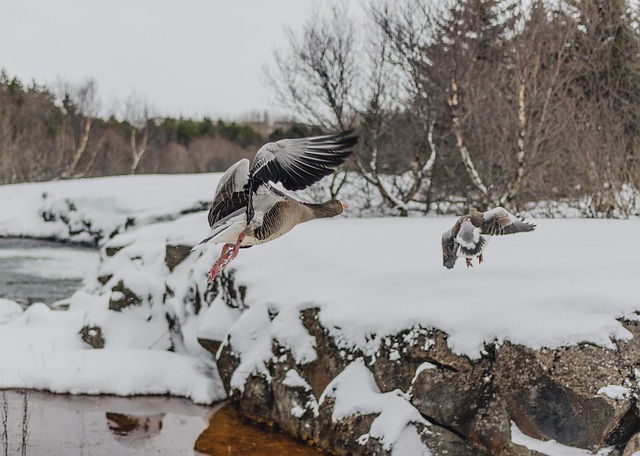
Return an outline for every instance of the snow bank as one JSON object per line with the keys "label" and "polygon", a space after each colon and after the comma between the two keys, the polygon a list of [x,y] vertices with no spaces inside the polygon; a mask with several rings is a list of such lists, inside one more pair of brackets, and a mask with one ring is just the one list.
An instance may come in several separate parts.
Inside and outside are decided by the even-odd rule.
{"label": "snow bank", "polygon": [[[339,344],[358,347],[374,355],[381,338],[415,326],[439,328],[449,334],[448,343],[455,352],[475,358],[481,354],[485,342],[507,340],[534,348],[553,347],[588,342],[613,348],[612,338],[628,339],[631,335],[617,320],[622,317],[635,319],[640,305],[634,285],[640,272],[640,262],[630,251],[626,241],[640,233],[640,220],[537,220],[537,231],[493,239],[485,253],[485,262],[470,269],[459,262],[453,270],[443,268],[440,242],[441,234],[455,222],[454,217],[412,219],[336,219],[311,223],[298,227],[280,240],[241,252],[232,265],[237,269],[237,277],[247,286],[246,303],[250,308],[240,317],[230,336],[238,338],[250,319],[264,319],[263,306],[269,305],[276,318],[290,321],[297,320],[300,304],[320,307],[320,318]],[[302,325],[284,325],[274,337],[288,340],[289,346],[308,347],[307,335]],[[306,358],[313,359],[313,354],[305,353]]]}
{"label": "snow bank", "polygon": [[401,391],[397,390],[386,393],[381,393],[372,374],[365,365],[364,361],[360,357],[344,369],[342,373],[332,380],[326,388],[319,400],[320,405],[328,398],[332,398],[336,401],[333,409],[332,420],[336,422],[354,415],[378,414],[371,425],[370,432],[356,438],[361,444],[365,444],[370,437],[380,439],[384,449],[389,450],[402,440],[411,441],[420,441],[416,430],[410,424],[420,423],[426,426],[428,423],[410,403],[408,397]]}
{"label": "snow bank", "polygon": [[186,212],[204,209],[211,201],[220,173],[211,174],[128,176],[121,176],[9,185],[0,185],[0,199],[2,206],[0,217],[0,236],[48,238],[77,242],[94,243],[130,228],[161,220],[172,220]]}
{"label": "snow bank", "polygon": [[[149,347],[160,331],[165,332],[165,328],[155,327],[118,315],[110,315],[115,318],[106,335],[107,344],[104,349],[91,349],[78,335],[79,329],[93,318],[86,312],[71,309],[67,311],[52,311],[42,303],[29,306],[24,312],[14,313],[12,318],[0,322],[0,388],[33,388],[57,393],[133,395],[140,394],[167,394],[189,398],[197,403],[210,403],[224,398],[225,394],[212,361],[203,357],[187,356]],[[116,331],[123,333],[122,339],[109,337]],[[96,306],[93,310],[94,318],[98,310]]]}

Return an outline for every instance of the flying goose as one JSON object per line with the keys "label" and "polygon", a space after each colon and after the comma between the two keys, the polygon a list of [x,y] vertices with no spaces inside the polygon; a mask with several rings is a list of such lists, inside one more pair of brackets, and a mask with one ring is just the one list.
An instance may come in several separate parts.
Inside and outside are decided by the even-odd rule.
{"label": "flying goose", "polygon": [[483,251],[489,240],[488,236],[509,234],[534,230],[535,225],[521,220],[502,207],[498,207],[484,212],[480,212],[474,208],[470,209],[469,213],[460,217],[452,228],[443,233],[442,239],[443,265],[449,269],[453,268],[458,256],[465,257],[467,267],[473,267],[472,258],[477,256],[479,264],[483,262]]}
{"label": "flying goose", "polygon": [[332,217],[341,214],[346,206],[336,199],[320,204],[314,204],[301,202],[276,189],[270,184],[280,182],[285,189],[294,191],[303,189],[332,173],[351,153],[358,138],[349,131],[340,133],[297,139],[288,139],[267,143],[259,149],[251,165],[248,159],[242,159],[230,167],[223,175],[217,187],[208,215],[210,233],[193,250],[206,243],[224,243],[221,254],[209,272],[209,283],[236,257],[240,248],[266,243],[282,236],[298,224],[318,218]]}

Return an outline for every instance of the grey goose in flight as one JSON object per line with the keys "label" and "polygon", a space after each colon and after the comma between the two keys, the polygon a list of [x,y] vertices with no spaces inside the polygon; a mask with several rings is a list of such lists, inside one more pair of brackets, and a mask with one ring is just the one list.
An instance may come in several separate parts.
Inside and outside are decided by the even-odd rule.
{"label": "grey goose in flight", "polygon": [[278,238],[288,232],[298,224],[318,218],[332,217],[341,214],[346,206],[337,200],[331,200],[321,204],[314,204],[301,202],[276,189],[271,183],[280,182],[285,189],[293,191],[303,189],[332,173],[351,154],[358,137],[350,131],[298,139],[285,139],[268,143],[260,148],[251,164],[246,158],[238,161],[226,171],[219,182],[208,215],[210,233],[194,249],[206,243],[224,243],[221,254],[209,272],[209,283],[237,256],[239,248],[262,244]]}
{"label": "grey goose in flight", "polygon": [[454,226],[443,234],[442,239],[443,265],[449,269],[453,268],[458,257],[465,257],[467,267],[473,267],[472,259],[478,256],[478,262],[483,263],[483,251],[489,240],[488,236],[502,235],[535,230],[535,225],[524,221],[515,216],[502,207],[497,207],[482,213],[472,207],[468,214],[459,217]]}

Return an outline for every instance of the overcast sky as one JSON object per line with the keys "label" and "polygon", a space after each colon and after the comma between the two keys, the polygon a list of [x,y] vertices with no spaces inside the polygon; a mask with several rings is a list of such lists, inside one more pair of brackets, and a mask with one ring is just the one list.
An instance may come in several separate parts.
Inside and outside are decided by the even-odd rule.
{"label": "overcast sky", "polygon": [[134,91],[144,96],[160,115],[199,117],[205,116],[233,118],[252,110],[272,110],[269,101],[270,94],[260,75],[264,65],[273,62],[273,50],[286,44],[285,24],[299,30],[310,15],[315,0],[0,0],[0,67],[28,84],[32,79],[41,84],[53,84],[58,77],[71,82],[80,82],[92,76],[97,82],[100,95],[106,106],[113,106],[115,100],[122,100]]}

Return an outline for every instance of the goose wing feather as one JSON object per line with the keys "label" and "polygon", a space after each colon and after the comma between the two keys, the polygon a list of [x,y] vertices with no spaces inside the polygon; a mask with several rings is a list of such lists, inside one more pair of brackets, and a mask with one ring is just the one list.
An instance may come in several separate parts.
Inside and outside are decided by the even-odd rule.
{"label": "goose wing feather", "polygon": [[451,229],[443,233],[442,240],[443,265],[449,269],[453,268],[457,259],[457,253],[460,246],[455,240],[453,233],[453,229]]}
{"label": "goose wing feather", "polygon": [[220,180],[216,189],[215,195],[209,210],[208,218],[209,226],[212,227],[221,220],[241,209],[245,211],[247,204],[247,198],[245,188],[249,178],[249,160],[242,159],[230,167],[224,174]]}
{"label": "goose wing feather", "polygon": [[262,184],[268,182],[279,182],[288,190],[301,190],[330,174],[351,155],[353,146],[357,143],[357,137],[353,135],[351,130],[346,132],[306,138],[294,139],[286,139],[265,144],[256,155],[250,170],[251,187],[255,191]]}
{"label": "goose wing feather", "polygon": [[482,234],[491,235],[502,235],[535,230],[535,225],[524,221],[520,219],[502,207],[497,207],[483,213],[483,222],[481,228]]}

